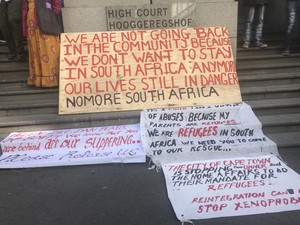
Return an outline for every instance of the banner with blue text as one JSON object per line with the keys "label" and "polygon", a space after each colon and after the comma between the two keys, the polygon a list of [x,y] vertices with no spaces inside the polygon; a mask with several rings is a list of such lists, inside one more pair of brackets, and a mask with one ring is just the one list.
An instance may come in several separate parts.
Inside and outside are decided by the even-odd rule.
{"label": "banner with blue text", "polygon": [[160,164],[200,160],[217,159],[244,156],[256,156],[262,154],[273,154],[278,155],[277,145],[262,133],[262,125],[253,112],[250,106],[245,103],[239,104],[212,105],[164,109],[143,110],[141,114],[141,135],[143,147],[155,164],[159,166]]}

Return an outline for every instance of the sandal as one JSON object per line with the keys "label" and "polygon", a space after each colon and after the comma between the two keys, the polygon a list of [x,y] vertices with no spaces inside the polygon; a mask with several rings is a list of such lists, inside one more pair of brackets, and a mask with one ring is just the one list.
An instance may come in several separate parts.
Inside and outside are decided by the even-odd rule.
{"label": "sandal", "polygon": [[16,53],[10,53],[8,57],[8,60],[13,61],[16,57]]}
{"label": "sandal", "polygon": [[289,56],[291,53],[289,49],[287,49],[283,51],[282,54],[284,56]]}
{"label": "sandal", "polygon": [[25,57],[22,55],[17,55],[14,60],[18,62],[24,62],[25,61]]}

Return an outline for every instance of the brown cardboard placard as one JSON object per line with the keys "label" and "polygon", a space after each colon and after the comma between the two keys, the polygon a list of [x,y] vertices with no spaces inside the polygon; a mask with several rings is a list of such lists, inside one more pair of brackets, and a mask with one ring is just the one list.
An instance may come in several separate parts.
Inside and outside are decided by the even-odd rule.
{"label": "brown cardboard placard", "polygon": [[226,27],[212,27],[208,28],[184,28],[178,29],[121,31],[84,33],[66,33],[61,35],[60,91],[59,114],[69,114],[99,112],[133,110],[170,107],[231,103],[241,103],[241,96],[228,31]]}

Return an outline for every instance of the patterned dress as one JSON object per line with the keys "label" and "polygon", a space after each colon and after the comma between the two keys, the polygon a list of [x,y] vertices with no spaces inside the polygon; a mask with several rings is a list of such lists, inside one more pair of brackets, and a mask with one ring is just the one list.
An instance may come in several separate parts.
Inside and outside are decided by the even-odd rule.
{"label": "patterned dress", "polygon": [[28,0],[27,28],[27,37],[29,56],[29,75],[27,83],[30,85],[33,85],[37,87],[54,87],[58,86],[59,82],[59,63],[60,45],[60,41],[59,36],[55,36],[42,34],[37,25],[36,27],[34,22],[35,16],[35,5],[34,0]]}

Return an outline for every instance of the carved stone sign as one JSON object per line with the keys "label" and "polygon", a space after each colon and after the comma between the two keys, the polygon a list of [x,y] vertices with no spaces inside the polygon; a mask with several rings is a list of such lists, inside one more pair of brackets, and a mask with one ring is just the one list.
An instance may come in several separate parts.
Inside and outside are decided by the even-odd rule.
{"label": "carved stone sign", "polygon": [[176,4],[171,4],[139,5],[111,7],[106,7],[107,31],[128,30],[136,30],[159,29],[175,28],[184,27],[191,27],[195,25],[190,15],[195,11],[195,3],[180,3]]}

